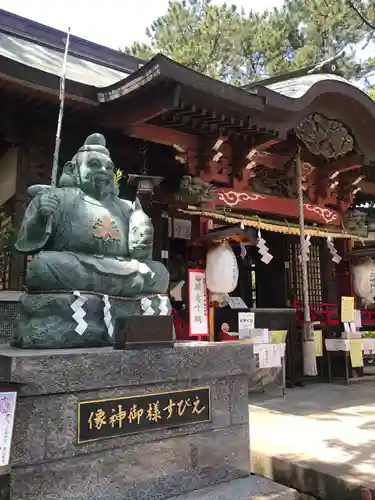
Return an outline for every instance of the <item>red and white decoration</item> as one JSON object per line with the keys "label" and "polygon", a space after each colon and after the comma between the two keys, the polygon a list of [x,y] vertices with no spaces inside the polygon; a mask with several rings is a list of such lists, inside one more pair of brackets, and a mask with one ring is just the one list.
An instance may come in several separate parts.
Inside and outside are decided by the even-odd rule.
{"label": "red and white decoration", "polygon": [[206,274],[204,270],[200,269],[188,269],[188,288],[189,310],[189,335],[197,337],[208,336],[209,334],[208,303],[206,281]]}

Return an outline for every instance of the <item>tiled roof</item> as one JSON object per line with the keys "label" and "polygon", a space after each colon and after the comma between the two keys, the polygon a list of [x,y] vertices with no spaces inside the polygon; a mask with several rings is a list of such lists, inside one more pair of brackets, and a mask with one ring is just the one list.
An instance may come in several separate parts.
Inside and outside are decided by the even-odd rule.
{"label": "tiled roof", "polygon": [[[62,69],[63,53],[52,48],[15,36],[5,33],[0,32],[0,56],[7,58],[33,68],[55,75],[60,76]],[[105,87],[113,84],[127,77],[129,73],[119,71],[72,55],[68,55],[67,68],[67,79],[80,83],[97,87]]]}
{"label": "tiled roof", "polygon": [[[337,75],[325,73],[327,74],[312,74],[298,77],[278,82],[264,86],[267,88],[285,96],[296,99],[301,97],[305,94],[316,84],[323,81],[337,81],[348,85],[353,86],[349,81]],[[259,82],[259,86],[261,86],[262,82]]]}

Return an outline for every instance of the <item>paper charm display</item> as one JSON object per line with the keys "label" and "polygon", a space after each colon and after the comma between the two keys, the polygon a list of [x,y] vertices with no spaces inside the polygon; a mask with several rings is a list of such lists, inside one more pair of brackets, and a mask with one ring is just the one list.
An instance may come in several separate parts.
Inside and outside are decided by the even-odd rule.
{"label": "paper charm display", "polygon": [[257,245],[258,251],[261,256],[261,261],[266,264],[269,264],[273,258],[274,257],[270,254],[269,249],[266,244],[266,241],[262,238],[260,230],[258,230],[258,236]]}
{"label": "paper charm display", "polygon": [[337,264],[339,264],[340,263],[342,259],[338,254],[337,250],[335,249],[334,244],[331,237],[327,238],[327,244],[329,251],[330,252],[332,256],[332,261]]}
{"label": "paper charm display", "polygon": [[299,261],[301,262],[302,260],[302,255],[303,255],[305,263],[309,261],[309,255],[311,243],[309,234],[307,235],[304,240],[302,247],[302,254],[298,256]]}

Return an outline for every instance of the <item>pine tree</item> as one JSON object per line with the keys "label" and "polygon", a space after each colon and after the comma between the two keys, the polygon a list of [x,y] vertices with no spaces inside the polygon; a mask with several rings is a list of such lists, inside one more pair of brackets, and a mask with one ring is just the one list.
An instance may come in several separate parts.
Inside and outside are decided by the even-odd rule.
{"label": "pine tree", "polygon": [[332,56],[345,48],[342,71],[349,78],[357,78],[365,76],[375,69],[375,61],[371,59],[359,62],[355,60],[354,49],[359,43],[362,47],[375,39],[375,30],[371,28],[371,23],[375,18],[375,2],[370,0],[286,0],[281,8],[260,14],[255,12],[246,13],[242,10],[228,4],[212,5],[211,0],[170,0],[167,13],[156,20],[147,31],[148,43],[136,43],[124,50],[141,58],[148,59],[159,52],[183,64],[209,76],[233,83],[243,84],[265,77],[312,65]]}

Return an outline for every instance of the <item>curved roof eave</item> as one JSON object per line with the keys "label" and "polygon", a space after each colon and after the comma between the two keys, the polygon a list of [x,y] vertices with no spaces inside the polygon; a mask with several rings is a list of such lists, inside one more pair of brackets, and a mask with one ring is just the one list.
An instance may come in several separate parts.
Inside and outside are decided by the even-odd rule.
{"label": "curved roof eave", "polygon": [[[285,116],[281,119],[287,122],[290,128],[294,128],[302,118],[305,109],[308,113],[314,112],[314,103],[316,103],[317,110],[323,114],[326,109],[326,116],[339,120],[348,126],[354,136],[366,163],[375,163],[375,148],[370,130],[375,130],[375,103],[358,87],[353,85],[343,78],[336,75],[324,74],[313,74],[272,84],[268,86],[256,85],[250,91],[264,98],[266,109],[281,114],[284,110]],[[336,105],[333,99],[324,102],[324,96],[334,94],[341,99]],[[342,104],[345,98],[345,105]]]}
{"label": "curved roof eave", "polygon": [[260,112],[264,112],[264,99],[260,96],[254,95],[240,88],[218,80],[209,77],[170,59],[162,54],[158,54],[139,69],[124,79],[98,91],[97,96],[100,103],[112,101],[128,94],[159,80],[170,81],[191,88],[204,94],[208,94],[215,98],[231,101],[237,105]]}
{"label": "curved roof eave", "polygon": [[252,88],[251,92],[265,97],[267,106],[283,108],[289,111],[300,111],[309,106],[315,99],[323,94],[331,93],[343,95],[361,104],[368,109],[375,119],[375,102],[370,99],[362,90],[345,79],[336,75],[323,74],[312,74],[278,83],[272,84],[268,86],[257,85]]}

